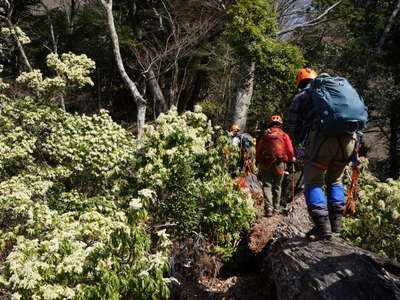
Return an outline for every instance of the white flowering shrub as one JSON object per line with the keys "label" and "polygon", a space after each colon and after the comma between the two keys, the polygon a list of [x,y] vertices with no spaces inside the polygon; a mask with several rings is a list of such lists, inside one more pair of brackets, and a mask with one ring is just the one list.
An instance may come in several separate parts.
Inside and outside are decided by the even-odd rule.
{"label": "white flowering shrub", "polygon": [[356,213],[353,217],[345,219],[343,236],[351,242],[363,248],[383,255],[396,260],[400,260],[400,255],[399,251],[400,247],[400,180],[389,179],[385,182],[381,182],[365,169],[359,179],[359,188],[360,200],[357,202]]}
{"label": "white flowering shrub", "polygon": [[[174,108],[167,114],[161,115],[155,126],[148,126],[140,143],[113,121],[105,110],[94,116],[82,116],[65,113],[55,105],[37,103],[35,98],[23,98],[1,101],[0,130],[0,255],[6,260],[0,265],[0,291],[14,299],[120,299],[128,295],[135,299],[168,298],[170,285],[174,278],[168,276],[170,243],[169,235],[183,239],[190,232],[201,233],[214,247],[214,252],[226,257],[232,253],[242,231],[248,229],[256,215],[250,195],[237,187],[229,172],[230,158],[224,155],[230,140],[222,136],[217,138],[205,116],[198,112],[188,112],[180,116]],[[165,223],[175,224],[167,230],[155,230]]]}
{"label": "white flowering shrub", "polygon": [[46,144],[43,147],[43,151],[47,153],[53,161],[68,168],[70,181],[75,179],[89,183],[93,187],[100,184],[99,189],[103,185],[106,178],[114,178],[127,173],[133,168],[134,157],[136,146],[134,139],[130,137],[128,133],[115,123],[111,119],[106,111],[102,110],[98,115],[90,116],[69,115],[63,122],[59,122],[52,127],[52,132],[46,140]]}
{"label": "white flowering shrub", "polygon": [[85,54],[77,55],[70,52],[61,55],[60,58],[58,54],[52,53],[47,56],[47,65],[51,68],[55,70],[57,74],[61,77],[67,82],[69,87],[73,86],[82,87],[89,85],[93,86],[94,84],[89,76],[91,72],[95,69],[95,62],[89,58]]}
{"label": "white flowering shrub", "polygon": [[171,243],[165,231],[156,232],[146,221],[149,216],[140,204],[146,202],[148,195],[145,191],[137,192],[134,175],[136,142],[130,134],[112,121],[105,111],[91,117],[67,114],[55,107],[40,105],[30,98],[9,100],[1,102],[0,132],[0,256],[6,259],[0,266],[0,291],[14,299],[120,299],[128,295],[135,299],[168,298],[171,279],[165,274],[169,267],[168,255]]}
{"label": "white flowering shrub", "polygon": [[79,55],[71,53],[65,53],[60,56],[54,53],[50,53],[47,57],[47,66],[54,70],[57,75],[51,78],[49,77],[44,78],[42,72],[36,69],[31,72],[24,72],[17,78],[17,82],[25,85],[32,90],[33,94],[42,100],[52,98],[53,93],[59,93],[65,95],[70,90],[83,87],[87,85],[93,86],[93,82],[89,76],[91,72],[95,69],[95,62],[89,58],[85,54]]}
{"label": "white flowering shrub", "polygon": [[214,143],[213,138],[214,132],[205,115],[199,112],[186,112],[182,116],[178,115],[176,108],[172,108],[167,114],[162,114],[157,120],[156,125],[146,125],[142,139],[142,144],[138,147],[137,172],[137,178],[138,184],[142,189],[146,189],[146,195],[142,195],[142,199],[146,200],[145,206],[152,211],[158,222],[175,224],[173,234],[183,237],[190,232],[201,232],[215,245],[215,249],[225,255],[229,255],[235,242],[240,238],[240,232],[249,228],[255,216],[252,199],[247,192],[238,188],[229,173],[229,163],[224,158],[224,152],[230,143],[226,137],[221,136]]}
{"label": "white flowering shrub", "polygon": [[[9,84],[8,83],[4,82],[2,78],[0,78],[0,92],[1,92],[9,87]],[[3,72],[3,65],[0,64],[0,73]],[[0,42],[0,54],[2,54],[2,45]],[[0,100],[2,100],[2,96],[0,93]]]}

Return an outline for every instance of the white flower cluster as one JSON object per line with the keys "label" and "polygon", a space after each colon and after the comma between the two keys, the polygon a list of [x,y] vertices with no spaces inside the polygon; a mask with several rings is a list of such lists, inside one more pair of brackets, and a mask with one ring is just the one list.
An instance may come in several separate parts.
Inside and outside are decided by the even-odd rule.
{"label": "white flower cluster", "polygon": [[87,85],[93,85],[93,82],[89,76],[89,75],[95,68],[95,63],[85,55],[76,55],[72,53],[63,53],[59,59],[58,54],[52,53],[47,56],[47,65],[55,70],[58,75],[52,78],[43,78],[43,75],[41,71],[36,69],[31,72],[24,72],[17,78],[17,82],[24,84],[33,90],[38,96],[43,97],[55,91],[65,94],[68,89],[75,88],[81,88]]}
{"label": "white flower cluster", "polygon": [[16,127],[13,132],[7,135],[0,135],[0,168],[5,168],[6,166],[10,166],[14,164],[25,164],[32,160],[32,154],[36,141],[36,137],[30,135],[23,131],[21,127]]}
{"label": "white flower cluster", "polygon": [[149,163],[145,164],[139,171],[139,176],[147,181],[153,182],[152,189],[160,188],[165,180],[170,179],[174,170],[165,167],[170,163],[174,163],[190,159],[194,155],[207,154],[207,145],[211,139],[212,131],[211,125],[207,121],[207,117],[200,113],[187,112],[179,117],[177,110],[174,106],[167,114],[161,114],[157,120],[157,127],[149,126],[145,126],[145,133],[142,138],[142,143],[141,150],[144,154],[145,158]]}
{"label": "white flower cluster", "polygon": [[17,82],[26,84],[27,86],[33,89],[41,90],[43,82],[43,76],[40,70],[36,69],[31,72],[24,72],[17,78]]}
{"label": "white flower cluster", "polygon": [[47,65],[55,70],[59,76],[63,78],[68,81],[70,85],[75,85],[80,88],[86,85],[93,85],[94,84],[89,75],[95,68],[95,62],[89,58],[84,54],[80,55],[76,55],[70,52],[62,54],[60,59],[59,54],[52,53],[47,56]]}
{"label": "white flower cluster", "polygon": [[62,122],[55,124],[52,135],[48,138],[44,149],[57,161],[69,167],[75,175],[84,173],[89,174],[94,177],[108,177],[119,173],[126,172],[125,168],[128,163],[132,163],[136,147],[136,142],[130,137],[128,132],[112,121],[106,110],[102,110],[99,115],[89,116],[74,116],[70,115]]}
{"label": "white flower cluster", "polygon": [[[9,84],[5,83],[1,77],[0,80],[0,91],[7,89],[9,86]],[[0,73],[3,72],[3,65],[0,64]],[[2,54],[2,45],[0,42],[0,54]]]}
{"label": "white flower cluster", "polygon": [[9,28],[3,27],[1,29],[1,34],[6,37],[8,37],[12,35],[10,34],[15,34],[15,35],[21,43],[22,44],[27,44],[31,42],[30,38],[26,35],[24,31],[22,31],[20,27],[16,26],[15,25],[14,30],[10,30]]}

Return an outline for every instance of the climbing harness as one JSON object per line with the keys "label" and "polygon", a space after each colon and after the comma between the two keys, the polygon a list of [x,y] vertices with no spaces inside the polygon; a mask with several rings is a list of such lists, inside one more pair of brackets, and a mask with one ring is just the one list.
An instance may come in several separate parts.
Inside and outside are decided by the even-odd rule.
{"label": "climbing harness", "polygon": [[291,186],[292,198],[292,202],[294,202],[295,196],[295,166],[293,162],[292,167],[292,175]]}

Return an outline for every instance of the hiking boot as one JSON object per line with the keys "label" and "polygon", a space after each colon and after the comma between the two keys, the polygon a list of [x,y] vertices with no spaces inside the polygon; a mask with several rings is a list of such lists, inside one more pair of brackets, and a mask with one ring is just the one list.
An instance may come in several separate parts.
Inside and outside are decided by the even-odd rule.
{"label": "hiking boot", "polygon": [[265,216],[268,217],[272,217],[273,216],[273,212],[272,208],[266,208],[265,211]]}
{"label": "hiking boot", "polygon": [[332,234],[329,232],[322,232],[320,228],[318,228],[320,227],[315,225],[311,230],[306,233],[306,238],[307,238],[312,241],[325,240],[329,240],[332,238]]}
{"label": "hiking boot", "polygon": [[321,240],[330,240],[332,236],[330,228],[330,224],[327,216],[323,216],[323,217],[316,218],[314,221],[315,223],[314,227],[308,232],[306,233],[306,237],[312,241]]}
{"label": "hiking boot", "polygon": [[342,217],[343,217],[342,213],[333,213],[329,215],[330,225],[331,223],[331,229],[333,233],[340,233],[342,225]]}

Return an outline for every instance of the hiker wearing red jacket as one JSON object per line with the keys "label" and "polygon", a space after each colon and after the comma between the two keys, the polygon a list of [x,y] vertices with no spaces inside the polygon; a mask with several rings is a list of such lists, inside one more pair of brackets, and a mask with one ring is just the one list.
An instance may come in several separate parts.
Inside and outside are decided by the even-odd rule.
{"label": "hiker wearing red jacket", "polygon": [[281,127],[283,123],[282,117],[278,115],[273,115],[268,122],[270,124],[257,144],[256,149],[256,157],[259,167],[259,175],[263,185],[264,194],[266,199],[265,208],[266,216],[272,216],[274,212],[279,212],[281,197],[282,184],[287,163],[295,161],[293,146],[289,137],[282,129]]}

